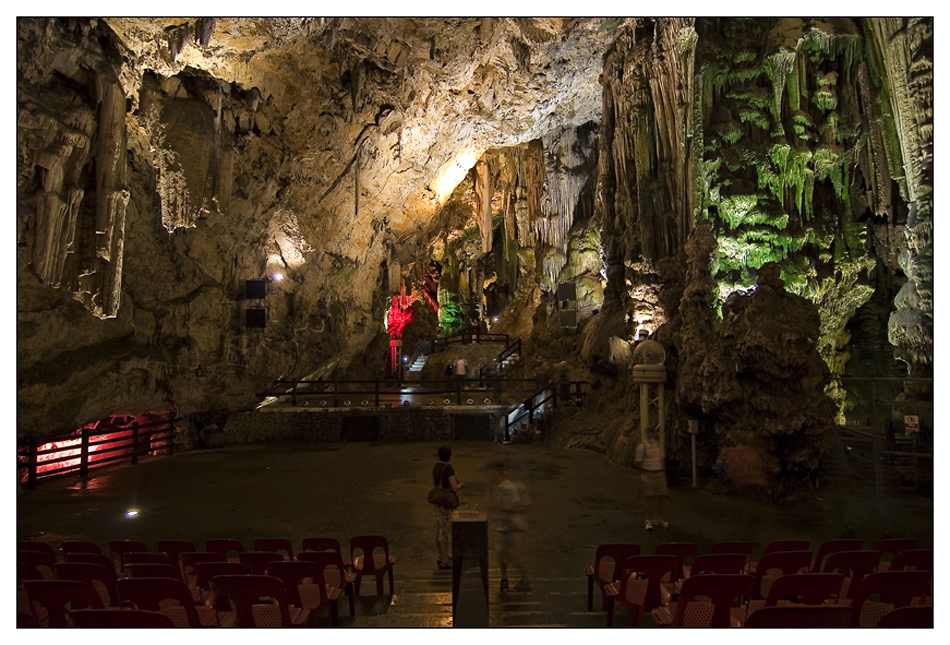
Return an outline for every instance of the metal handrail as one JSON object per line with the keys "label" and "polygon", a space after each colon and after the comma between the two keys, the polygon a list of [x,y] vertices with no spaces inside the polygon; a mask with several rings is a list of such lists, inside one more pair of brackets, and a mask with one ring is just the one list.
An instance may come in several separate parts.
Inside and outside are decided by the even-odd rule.
{"label": "metal handrail", "polygon": [[[868,383],[870,387],[870,399],[868,403],[869,423],[855,426],[843,426],[839,431],[860,435],[859,441],[871,445],[859,450],[849,450],[845,456],[845,466],[850,459],[874,469],[874,481],[876,494],[881,498],[885,493],[885,455],[894,456],[897,451],[888,450],[887,435],[884,422],[888,415],[881,412],[881,409],[919,408],[922,412],[933,410],[933,401],[916,399],[904,400],[880,399],[880,386],[886,384],[933,383],[933,378],[915,377],[836,377],[835,381],[843,384],[854,383]],[[910,453],[897,453],[906,456]]]}
{"label": "metal handrail", "polygon": [[[499,393],[503,392],[516,393],[532,391],[519,386],[536,383],[533,379],[515,379],[496,376],[484,376],[461,379],[424,379],[411,381],[390,379],[358,380],[339,380],[281,379],[274,382],[272,387],[256,395],[261,398],[268,397],[290,397],[292,406],[297,407],[302,399],[324,396],[333,399],[333,407],[339,407],[340,398],[349,395],[363,394],[372,397],[374,405],[378,407],[383,396],[435,395],[454,395],[460,404],[464,395],[465,387],[477,384],[479,387]],[[307,384],[326,384],[325,388],[318,392],[302,391],[299,386]],[[349,387],[372,385],[372,388]],[[279,388],[282,384],[290,388]]]}
{"label": "metal handrail", "polygon": [[502,343],[507,346],[510,341],[508,334],[497,334],[478,332],[473,332],[469,333],[464,333],[446,337],[436,338],[428,342],[433,354],[444,349],[453,344],[488,343]]}
{"label": "metal handrail", "polygon": [[[533,423],[536,412],[549,401],[553,401],[553,407],[558,407],[559,392],[566,384],[567,392],[561,392],[560,396],[566,395],[568,399],[575,401],[578,407],[582,406],[584,397],[583,386],[589,383],[586,381],[557,381],[551,382],[537,390],[524,400],[507,411],[505,415],[505,434],[504,441],[511,442],[511,428],[517,425],[526,417],[529,424]],[[512,419],[511,414],[522,408],[522,412],[518,414]],[[549,390],[551,391],[540,400],[535,399]]]}
{"label": "metal handrail", "polygon": [[[104,431],[94,431],[86,428],[68,433],[51,436],[31,436],[25,440],[18,441],[18,469],[27,471],[27,489],[35,489],[39,479],[79,472],[80,477],[86,477],[90,468],[128,459],[131,464],[137,464],[139,458],[162,450],[173,455],[175,426],[183,418],[176,418],[167,420],[140,424],[134,422],[128,426],[114,427]],[[50,444],[67,441],[78,441],[78,443],[62,447],[42,448]],[[96,441],[95,437],[104,437],[109,435],[118,435]],[[46,455],[57,455],[48,459],[39,460]],[[56,468],[46,468],[56,464],[63,464]]]}
{"label": "metal handrail", "polygon": [[504,365],[504,361],[516,353],[520,355],[522,347],[522,340],[520,336],[517,339],[508,345],[506,347],[498,356],[496,360],[500,367]]}

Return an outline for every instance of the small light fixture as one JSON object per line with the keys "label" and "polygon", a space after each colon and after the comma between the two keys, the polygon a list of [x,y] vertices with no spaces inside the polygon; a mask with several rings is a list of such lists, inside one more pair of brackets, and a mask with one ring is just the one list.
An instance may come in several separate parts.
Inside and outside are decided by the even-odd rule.
{"label": "small light fixture", "polygon": [[126,516],[130,518],[136,517],[139,513],[139,509],[130,509],[126,512]]}
{"label": "small light fixture", "polygon": [[276,273],[273,275],[273,279],[277,281],[283,280],[283,276],[284,277],[281,273]]}

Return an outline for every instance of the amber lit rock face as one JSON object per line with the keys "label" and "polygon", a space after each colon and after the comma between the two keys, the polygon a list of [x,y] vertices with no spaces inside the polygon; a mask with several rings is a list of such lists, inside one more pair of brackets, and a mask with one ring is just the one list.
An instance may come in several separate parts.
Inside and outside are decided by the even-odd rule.
{"label": "amber lit rock face", "polygon": [[[21,432],[48,431],[84,422],[102,409],[138,408],[138,386],[123,386],[113,355],[143,362],[152,396],[183,410],[240,408],[254,400],[254,392],[281,375],[344,372],[351,366],[376,371],[378,359],[362,356],[380,333],[390,284],[379,275],[410,270],[424,261],[433,219],[478,157],[490,148],[521,145],[544,138],[554,149],[566,132],[565,166],[576,165],[574,128],[599,121],[601,108],[600,59],[624,21],[596,19],[128,19],[97,20],[18,20],[18,67],[21,72],[18,187],[19,286],[38,296],[37,309],[20,309]],[[34,364],[40,356],[57,354],[82,351],[89,378],[53,378]],[[244,281],[281,272],[285,280],[271,283],[265,301],[244,301]],[[248,305],[267,308],[266,331],[245,331],[242,317]],[[47,315],[50,307],[70,309],[70,323]],[[79,403],[93,393],[100,400],[95,413]],[[106,322],[85,319],[73,298]],[[102,373],[115,373],[108,388],[96,387]],[[95,329],[96,341],[76,330]],[[555,174],[552,188],[567,184]],[[102,351],[85,351],[90,341]]]}
{"label": "amber lit rock face", "polygon": [[778,480],[779,469],[775,463],[776,459],[765,449],[748,446],[724,447],[720,453],[718,464],[721,476],[735,487],[768,490],[774,486]]}

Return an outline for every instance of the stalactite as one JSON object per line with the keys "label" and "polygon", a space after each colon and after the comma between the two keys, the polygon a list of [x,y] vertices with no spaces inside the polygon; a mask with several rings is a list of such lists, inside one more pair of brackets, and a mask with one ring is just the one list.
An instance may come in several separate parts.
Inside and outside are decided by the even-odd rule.
{"label": "stalactite", "polygon": [[858,66],[857,81],[858,97],[861,102],[862,114],[866,115],[866,126],[868,130],[868,158],[871,174],[869,178],[871,182],[872,210],[877,216],[886,215],[891,208],[890,175],[888,171],[888,158],[880,123],[876,116],[879,110],[873,97],[872,86],[866,64],[862,64]]}
{"label": "stalactite", "polygon": [[493,233],[492,228],[492,209],[491,201],[493,193],[491,176],[488,165],[483,157],[475,164],[475,191],[478,215],[477,219],[481,238],[481,253],[487,253],[491,251]]}
{"label": "stalactite", "polygon": [[569,234],[573,224],[573,216],[580,192],[586,183],[587,177],[578,175],[566,170],[558,172],[549,172],[545,199],[543,203],[543,216],[535,221],[538,240],[543,243],[566,252]]}
{"label": "stalactite", "polygon": [[892,171],[908,204],[907,224],[903,231],[907,249],[899,255],[900,265],[908,279],[895,298],[895,309],[888,322],[889,341],[897,347],[897,355],[906,362],[912,375],[928,376],[933,370],[933,130],[933,19],[879,18],[864,21],[870,34],[868,49],[872,58],[886,73],[880,73],[882,112],[886,107],[893,117],[882,137],[885,144],[893,137],[897,141],[890,161],[900,170]]}
{"label": "stalactite", "polygon": [[543,145],[540,140],[533,140],[529,143],[525,161],[525,170],[524,174],[529,220],[529,225],[533,225],[536,220],[543,215],[542,208],[542,200],[544,192],[544,186],[546,178]]}
{"label": "stalactite", "polygon": [[777,128],[781,128],[782,103],[786,80],[789,76],[796,60],[796,56],[794,52],[782,49],[767,56],[763,62],[763,68],[770,79],[772,86],[772,101],[770,105],[772,116]]}

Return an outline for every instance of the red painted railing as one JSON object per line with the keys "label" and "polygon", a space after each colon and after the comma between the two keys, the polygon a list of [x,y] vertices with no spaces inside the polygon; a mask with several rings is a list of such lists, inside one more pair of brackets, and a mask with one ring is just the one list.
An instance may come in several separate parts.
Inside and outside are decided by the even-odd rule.
{"label": "red painted railing", "polygon": [[135,465],[140,457],[173,453],[176,428],[175,423],[183,419],[176,418],[143,424],[134,422],[124,427],[110,427],[106,432],[85,428],[58,437],[42,436],[32,436],[18,442],[17,458],[21,481],[25,481],[27,489],[35,489],[38,480],[61,475],[78,473],[82,477],[88,476],[88,469],[126,460]]}

